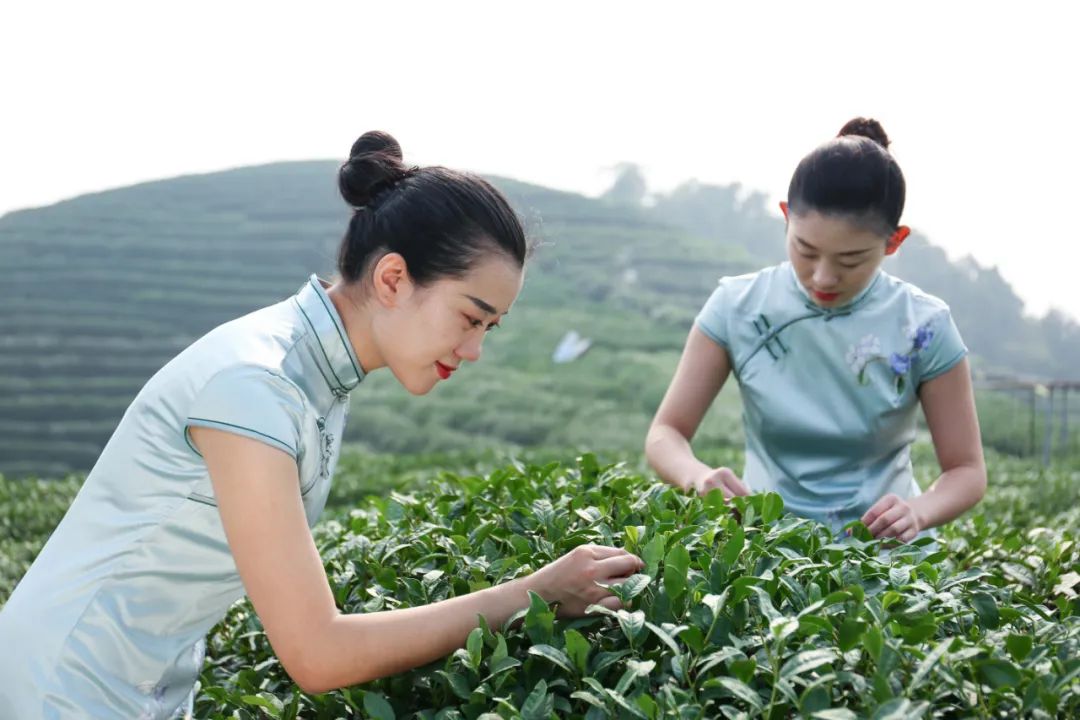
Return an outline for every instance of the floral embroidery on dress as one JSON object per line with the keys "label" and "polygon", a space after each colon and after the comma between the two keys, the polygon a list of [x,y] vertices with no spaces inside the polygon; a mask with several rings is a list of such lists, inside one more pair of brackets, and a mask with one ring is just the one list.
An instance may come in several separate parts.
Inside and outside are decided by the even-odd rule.
{"label": "floral embroidery on dress", "polygon": [[883,362],[893,371],[896,391],[898,395],[903,393],[915,358],[927,347],[935,334],[929,322],[920,326],[908,325],[904,330],[904,334],[912,346],[904,353],[890,353],[887,357],[882,354],[880,339],[874,335],[866,335],[857,343],[849,348],[845,360],[857,377],[859,384],[866,385],[869,381],[865,372],[872,362]]}
{"label": "floral embroidery on dress", "polygon": [[852,370],[858,377],[860,383],[865,384],[865,368],[871,361],[880,356],[881,350],[880,340],[876,336],[871,334],[863,337],[857,344],[850,347],[846,356],[846,360]]}
{"label": "floral embroidery on dress", "polygon": [[320,417],[316,420],[320,435],[320,476],[324,478],[329,476],[330,472],[330,465],[333,457],[334,435],[326,430],[326,418]]}

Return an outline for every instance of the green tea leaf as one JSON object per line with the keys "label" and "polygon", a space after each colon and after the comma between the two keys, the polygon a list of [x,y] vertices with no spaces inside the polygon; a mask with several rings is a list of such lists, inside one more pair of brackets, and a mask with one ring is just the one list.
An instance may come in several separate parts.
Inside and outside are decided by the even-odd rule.
{"label": "green tea leaf", "polygon": [[641,558],[644,562],[646,566],[643,573],[651,577],[656,577],[664,557],[665,547],[665,535],[660,533],[655,533],[642,550]]}
{"label": "green tea leaf", "polygon": [[859,641],[862,637],[867,627],[867,623],[854,619],[847,619],[841,625],[838,631],[838,644],[841,650],[845,652],[853,648]]}
{"label": "green tea leaf", "polygon": [[496,634],[496,646],[492,653],[489,661],[493,663],[507,657],[508,653],[508,650],[505,637],[502,633]]}
{"label": "green tea leaf", "polygon": [[743,550],[745,541],[745,530],[739,525],[735,525],[730,537],[724,546],[722,553],[722,560],[729,566],[734,566]]}
{"label": "green tea leaf", "polygon": [[521,661],[513,657],[504,657],[497,660],[493,660],[489,665],[489,674],[484,680],[488,680],[504,672],[521,666]]}
{"label": "green tea leaf", "polygon": [[563,651],[549,645],[541,644],[531,646],[528,651],[529,654],[543,658],[556,665],[570,674],[574,675],[574,666],[571,660]]}
{"label": "green tea leaf", "polygon": [[619,624],[628,640],[632,646],[634,642],[640,635],[644,629],[645,615],[642,611],[629,612],[625,610],[618,610],[616,614]]}
{"label": "green tea leaf", "polygon": [[587,671],[588,656],[591,648],[587,640],[577,630],[569,629],[564,632],[564,638],[566,653],[571,660],[572,664],[576,667],[580,674],[585,674]]}
{"label": "green tea leaf", "polygon": [[541,679],[535,686],[533,690],[526,698],[520,709],[523,720],[548,720],[554,709],[554,699],[548,692],[547,682]]}
{"label": "green tea leaf", "polygon": [[483,629],[478,627],[471,631],[467,638],[466,647],[469,659],[470,667],[475,670],[479,668],[482,657],[483,639]]}
{"label": "green tea leaf", "polygon": [[970,597],[969,601],[979,617],[980,623],[984,628],[991,629],[996,629],[1000,623],[997,603],[991,596],[985,593],[973,593]]}
{"label": "green tea leaf", "polygon": [[613,651],[605,651],[597,653],[593,658],[591,672],[596,675],[600,675],[606,669],[630,653],[631,652],[627,650]]}
{"label": "green tea leaf", "polygon": [[883,636],[880,629],[875,626],[870,626],[863,636],[863,643],[865,648],[872,659],[877,663],[881,655],[883,644]]}
{"label": "green tea leaf", "polygon": [[784,506],[783,500],[779,494],[773,492],[769,492],[764,495],[762,503],[762,522],[767,524],[773,522],[778,519],[783,512]]}
{"label": "green tea leaf", "polygon": [[730,587],[719,595],[709,594],[705,595],[702,599],[702,603],[710,609],[712,620],[718,618],[730,590]]}
{"label": "green tea leaf", "polygon": [[824,649],[815,649],[798,653],[785,662],[780,671],[780,677],[789,679],[832,662],[837,658],[834,650]]}
{"label": "green tea leaf", "polygon": [[591,692],[578,690],[570,694],[570,698],[581,700],[593,706],[602,710],[606,710],[606,705],[602,700]]}
{"label": "green tea leaf", "polygon": [[529,590],[530,606],[525,616],[524,626],[527,634],[534,644],[547,644],[552,640],[555,614],[541,597]]}
{"label": "green tea leaf", "polygon": [[242,702],[248,705],[257,706],[263,708],[266,713],[274,718],[280,718],[284,709],[284,706],[280,699],[269,693],[264,692],[257,695],[245,695],[241,697]]}
{"label": "green tea leaf", "polygon": [[708,685],[717,685],[725,690],[736,698],[748,704],[755,710],[761,711],[763,706],[761,699],[757,693],[748,685],[734,678],[726,677],[719,677],[707,681]]}
{"label": "green tea leaf", "polygon": [[857,720],[858,716],[850,710],[845,708],[832,708],[815,712],[810,716],[815,720]]}
{"label": "green tea leaf", "polygon": [[465,676],[459,673],[455,672],[441,670],[436,673],[445,678],[451,689],[456,696],[463,700],[468,700],[471,696],[472,692],[472,688]]}
{"label": "green tea leaf", "polygon": [[949,647],[953,643],[953,638],[946,638],[938,643],[932,651],[926,655],[919,665],[916,671],[907,687],[908,693],[913,693],[923,682],[943,655],[947,652]]}
{"label": "green tea leaf", "polygon": [[799,629],[799,619],[791,617],[778,617],[770,622],[770,632],[774,638],[779,642],[783,641]]}
{"label": "green tea leaf", "polygon": [[993,688],[1010,687],[1017,686],[1021,680],[1021,672],[1011,663],[1002,659],[989,659],[973,663],[980,677]]}
{"label": "green tea leaf", "polygon": [[643,720],[650,720],[638,707],[627,700],[623,694],[613,689],[605,689],[605,692],[614,702],[634,716]]}
{"label": "green tea leaf", "polygon": [[608,586],[620,599],[625,604],[642,593],[652,581],[652,577],[644,574],[634,574],[621,583],[615,584]]}
{"label": "green tea leaf", "polygon": [[685,591],[690,558],[689,553],[683,545],[675,545],[668,553],[665,560],[663,583],[668,596],[673,599],[678,598]]}
{"label": "green tea leaf", "polygon": [[672,652],[676,656],[680,654],[681,650],[671,635],[661,628],[654,624],[647,621],[644,624],[652,633],[656,635],[658,639],[668,647]]}
{"label": "green tea leaf", "polygon": [[1019,662],[1025,659],[1030,653],[1033,647],[1033,639],[1027,635],[1022,635],[1010,634],[1006,639],[1006,646],[1010,654],[1015,661]]}
{"label": "green tea leaf", "polygon": [[396,715],[392,707],[383,695],[373,692],[364,692],[363,699],[363,705],[366,713],[372,718],[376,720],[396,720]]}
{"label": "green tea leaf", "polygon": [[872,720],[909,720],[919,716],[915,713],[915,709],[910,700],[901,697],[890,700],[879,707],[872,716]]}
{"label": "green tea leaf", "polygon": [[757,667],[756,661],[752,658],[735,660],[730,663],[729,669],[732,675],[744,683],[749,683],[753,677]]}

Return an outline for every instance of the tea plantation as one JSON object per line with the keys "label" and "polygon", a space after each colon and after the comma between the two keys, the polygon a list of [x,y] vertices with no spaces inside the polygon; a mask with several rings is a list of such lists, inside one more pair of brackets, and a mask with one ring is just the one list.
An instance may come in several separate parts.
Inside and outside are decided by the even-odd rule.
{"label": "tea plantation", "polygon": [[[611,466],[588,454],[569,459],[532,453],[525,461],[486,456],[389,457],[354,454],[343,459],[330,509],[315,533],[339,606],[346,612],[369,612],[432,602],[526,574],[582,543],[622,545],[646,560],[645,570],[616,589],[626,609],[564,622],[538,597],[505,627],[478,626],[462,649],[441,662],[363,686],[312,697],[299,692],[277,662],[248,603],[238,603],[212,634],[195,715],[212,718],[748,718],[1076,717],[1080,712],[1080,508],[1080,466],[1063,466],[1047,471],[1017,460],[991,456],[989,494],[977,509],[941,531],[936,542],[886,550],[856,525],[850,538],[833,538],[825,527],[785,514],[779,496],[763,494],[726,505],[716,496],[692,498],[659,483],[633,458]],[[5,597],[79,486],[76,478],[54,483],[0,480],[0,597]],[[935,470],[925,447],[917,468],[924,484]],[[712,463],[742,464],[735,451],[721,451],[708,458]]]}

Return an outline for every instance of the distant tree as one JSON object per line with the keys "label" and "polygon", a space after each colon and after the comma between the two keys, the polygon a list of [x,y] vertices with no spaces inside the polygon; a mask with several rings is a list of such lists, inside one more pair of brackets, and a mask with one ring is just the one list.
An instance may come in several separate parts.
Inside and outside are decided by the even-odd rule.
{"label": "distant tree", "polygon": [[1039,321],[1043,342],[1056,369],[1055,373],[1056,379],[1080,380],[1080,325],[1057,309],[1052,309]]}
{"label": "distant tree", "polygon": [[616,176],[612,185],[601,197],[606,201],[637,206],[642,206],[647,193],[647,184],[643,172],[638,165],[631,163],[621,163],[615,168]]}
{"label": "distant tree", "polygon": [[658,219],[671,224],[680,225],[700,236],[726,244],[741,246],[768,265],[784,258],[783,228],[778,218],[769,214],[766,206],[767,196],[759,191],[745,192],[741,184],[711,185],[692,180],[682,184],[666,195],[657,196],[653,210]]}

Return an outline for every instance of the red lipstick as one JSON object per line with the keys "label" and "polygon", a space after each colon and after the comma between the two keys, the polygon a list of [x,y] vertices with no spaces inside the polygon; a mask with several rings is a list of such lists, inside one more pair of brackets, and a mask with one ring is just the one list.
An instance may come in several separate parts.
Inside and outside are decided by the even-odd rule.
{"label": "red lipstick", "polygon": [[452,368],[440,362],[436,361],[435,365],[436,365],[437,372],[441,379],[445,380],[450,378],[450,377],[456,368]]}
{"label": "red lipstick", "polygon": [[839,297],[840,293],[825,293],[818,291],[813,291],[814,297],[819,300],[825,302],[830,302],[835,300]]}

